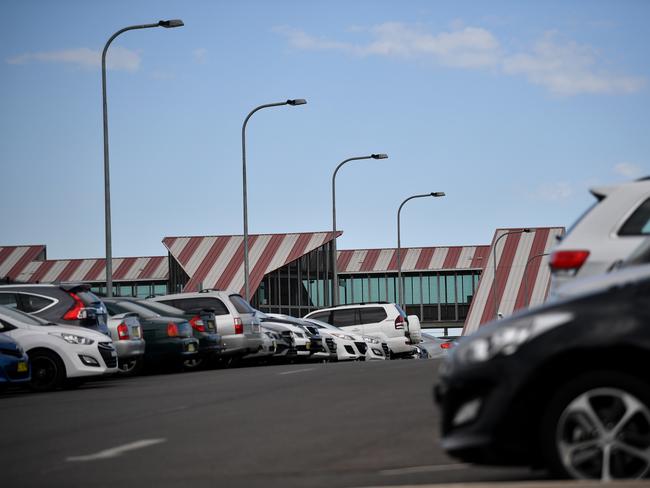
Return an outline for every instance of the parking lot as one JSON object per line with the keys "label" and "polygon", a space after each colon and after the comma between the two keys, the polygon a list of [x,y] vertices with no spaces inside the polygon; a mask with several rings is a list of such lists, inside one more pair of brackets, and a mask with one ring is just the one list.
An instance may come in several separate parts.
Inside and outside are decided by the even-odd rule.
{"label": "parking lot", "polygon": [[357,363],[297,364],[266,367],[249,367],[160,376],[152,375],[91,383],[77,391],[57,392],[38,395],[6,394],[0,405],[1,417],[12,421],[2,423],[3,481],[28,486],[251,486],[360,486],[534,479],[544,475],[526,470],[467,466],[444,455],[437,444],[437,412],[431,400],[431,389],[439,362],[435,359]]}

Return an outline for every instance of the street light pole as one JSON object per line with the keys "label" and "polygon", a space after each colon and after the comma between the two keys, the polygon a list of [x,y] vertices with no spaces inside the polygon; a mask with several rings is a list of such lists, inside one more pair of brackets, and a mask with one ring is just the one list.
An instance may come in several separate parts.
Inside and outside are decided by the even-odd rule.
{"label": "street light pole", "polygon": [[105,210],[105,238],[106,254],[105,258],[107,297],[112,297],[112,245],[111,222],[110,195],[110,180],[109,157],[108,134],[107,97],[106,82],[106,57],[108,49],[113,40],[124,32],[132,30],[158,27],[171,28],[180,27],[184,25],[183,21],[179,19],[173,19],[171,20],[162,20],[157,23],[137,25],[126,27],[116,32],[109,38],[104,47],[101,60],[102,74],[103,123],[104,174]]}
{"label": "street light pole", "polygon": [[492,250],[493,254],[493,270],[494,274],[493,279],[493,300],[495,319],[498,319],[498,307],[499,305],[497,297],[498,290],[497,283],[497,275],[496,252],[497,246],[499,241],[504,237],[510,235],[530,232],[530,228],[519,229],[521,230],[510,231],[506,232],[497,238],[495,242]]}
{"label": "street light pole", "polygon": [[528,286],[528,278],[527,274],[529,265],[534,259],[547,256],[551,253],[541,253],[535,255],[528,259],[524,269],[524,288],[527,308],[530,304],[530,300]]}
{"label": "street light pole", "polygon": [[403,303],[403,288],[401,260],[401,231],[400,216],[402,208],[408,201],[418,198],[431,197],[445,197],[445,192],[430,192],[432,193],[420,194],[411,196],[405,199],[398,208],[397,219],[397,253],[398,279],[398,305],[404,309],[405,305]]}
{"label": "street light pole", "polygon": [[303,99],[291,99],[281,102],[260,105],[252,110],[246,117],[242,126],[242,160],[243,182],[243,216],[244,238],[244,270],[245,292],[245,300],[250,301],[249,278],[249,260],[248,225],[247,190],[246,152],[246,130],[247,124],[252,115],[258,111],[265,108],[289,105],[293,106],[306,104],[308,102]]}
{"label": "street light pole", "polygon": [[389,155],[381,153],[382,154],[372,154],[368,156],[355,157],[349,158],[343,161],[338,165],[333,173],[332,180],[332,231],[334,235],[332,243],[332,251],[331,255],[333,274],[332,301],[332,306],[337,306],[339,303],[338,282],[337,261],[337,239],[336,234],[337,230],[336,225],[336,205],[335,182],[336,175],[341,167],[348,162],[357,160],[372,159],[387,159]]}

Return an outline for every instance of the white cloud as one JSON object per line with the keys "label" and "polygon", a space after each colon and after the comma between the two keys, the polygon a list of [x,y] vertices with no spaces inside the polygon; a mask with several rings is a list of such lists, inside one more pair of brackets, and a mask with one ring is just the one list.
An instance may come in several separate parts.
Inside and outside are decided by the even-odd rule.
{"label": "white cloud", "polygon": [[[490,32],[482,28],[466,27],[434,35],[425,32],[419,28],[396,22],[387,22],[366,30],[374,37],[369,43],[357,44],[330,40],[311,36],[303,31],[286,27],[279,27],[274,30],[285,36],[292,47],[305,50],[337,50],[360,56],[376,55],[403,58],[421,58],[430,59],[444,65],[465,68],[475,68],[493,66],[498,62],[499,43]],[[357,27],[355,31],[362,31]]]}
{"label": "white cloud", "polygon": [[558,201],[565,200],[571,197],[574,193],[573,187],[570,183],[563,181],[548,183],[540,185],[534,193],[537,198],[547,201]]}
{"label": "white cloud", "polygon": [[632,93],[641,89],[644,84],[643,78],[615,75],[604,72],[597,67],[597,53],[593,48],[572,42],[562,44],[557,41],[557,36],[553,33],[547,33],[542,39],[535,44],[531,53],[518,54],[504,58],[503,65],[505,73],[513,75],[520,74],[526,76],[531,83],[541,85],[553,93],[561,95],[574,95],[584,93]]}
{"label": "white cloud", "polygon": [[641,167],[632,163],[622,162],[614,166],[614,172],[619,175],[630,179],[637,178],[643,176],[643,171]]}
{"label": "white cloud", "polygon": [[198,48],[193,51],[192,54],[194,61],[199,64],[204,64],[207,62],[207,58],[208,50],[204,48]]}
{"label": "white cloud", "polygon": [[[43,52],[26,53],[6,59],[8,64],[28,64],[34,62],[43,62],[72,64],[86,68],[94,69],[101,66],[101,52],[92,50],[88,48],[76,48],[64,50]],[[107,54],[106,62],[108,70],[138,71],[141,61],[139,53],[119,46],[116,46],[111,48]]]}
{"label": "white cloud", "polygon": [[441,65],[469,69],[495,68],[508,75],[518,75],[526,77],[530,83],[542,86],[552,93],[567,96],[580,94],[633,93],[642,89],[646,83],[645,78],[613,74],[600,68],[598,52],[594,49],[571,41],[561,42],[555,33],[547,33],[529,51],[516,54],[507,54],[493,33],[481,27],[465,27],[459,22],[454,22],[451,31],[433,34],[424,31],[422,27],[396,22],[388,22],[365,29],[355,26],[352,33],[368,32],[372,38],[364,43],[344,42],[312,36],[301,30],[288,27],[280,27],[273,30],[287,38],[290,46],[303,50],[332,50],[360,56],[374,55],[407,59],[430,59]]}

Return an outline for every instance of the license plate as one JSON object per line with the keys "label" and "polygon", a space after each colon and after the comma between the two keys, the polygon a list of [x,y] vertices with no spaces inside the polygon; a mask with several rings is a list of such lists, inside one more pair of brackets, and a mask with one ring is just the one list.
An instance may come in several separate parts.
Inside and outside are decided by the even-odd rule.
{"label": "license plate", "polygon": [[111,357],[115,358],[116,356],[117,358],[117,354],[116,351],[111,351]]}
{"label": "license plate", "polygon": [[191,352],[195,352],[196,348],[197,347],[193,344],[189,344],[188,347],[188,351]]}
{"label": "license plate", "polygon": [[28,364],[25,362],[19,362],[17,366],[17,372],[27,372],[29,368],[28,369]]}

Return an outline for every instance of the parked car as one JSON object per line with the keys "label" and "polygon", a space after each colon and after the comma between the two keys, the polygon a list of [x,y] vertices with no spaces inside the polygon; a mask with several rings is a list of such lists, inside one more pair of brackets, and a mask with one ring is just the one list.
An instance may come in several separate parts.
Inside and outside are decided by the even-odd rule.
{"label": "parked car", "polygon": [[145,342],[145,351],[142,362],[136,361],[134,373],[140,370],[143,365],[160,365],[174,368],[182,366],[186,360],[195,358],[199,351],[199,341],[193,337],[191,325],[187,320],[173,317],[165,317],[146,308],[120,298],[105,298],[104,302],[109,314],[113,316],[128,313],[137,313]]}
{"label": "parked car", "polygon": [[[407,316],[398,304],[391,303],[371,303],[367,304],[345,305],[332,308],[328,308],[309,313],[305,317],[319,320],[333,325],[347,332],[351,332],[365,336],[375,337],[388,344],[391,357],[412,356],[415,351],[409,334]],[[417,325],[419,333],[419,320]]]}
{"label": "parked car", "polygon": [[302,328],[298,325],[287,320],[256,311],[256,315],[262,326],[269,330],[273,331],[281,336],[283,340],[276,344],[276,351],[274,356],[277,358],[308,358],[312,353],[312,339],[307,331]]}
{"label": "parked car", "polygon": [[320,329],[320,333],[325,337],[329,336],[336,345],[337,361],[352,360],[383,360],[388,358],[390,352],[386,342],[381,342],[377,337],[362,336],[352,332],[348,332],[325,322],[311,318],[307,318],[302,319],[312,324]]}
{"label": "parked car", "polygon": [[260,329],[262,340],[262,347],[256,352],[243,356],[243,360],[262,361],[268,361],[275,355],[278,349],[278,344],[283,344],[286,349],[291,345],[278,333],[261,325]]}
{"label": "parked car", "polygon": [[421,358],[439,358],[446,357],[451,351],[455,345],[454,338],[448,337],[439,337],[429,332],[422,332],[422,342],[418,344],[418,346],[422,352],[420,355]]}
{"label": "parked car", "polygon": [[2,332],[7,332],[7,328],[0,319],[0,392],[10,386],[20,386],[28,383],[31,379],[31,372],[29,364],[29,359],[23,348],[14,340]]}
{"label": "parked car", "polygon": [[311,342],[310,349],[310,358],[312,359],[329,361],[338,359],[337,350],[337,345],[335,339],[327,332],[321,329],[314,324],[306,320],[283,314],[270,313],[265,315],[275,320],[285,322],[296,326],[303,330],[307,335]]}
{"label": "parked car", "polygon": [[54,323],[12,308],[0,306],[0,322],[2,333],[19,343],[27,353],[31,364],[31,376],[30,387],[36,391],[49,391],[64,386],[77,386],[86,379],[108,375],[117,372],[117,354],[110,338],[98,332],[75,326],[60,326]]}
{"label": "parked car", "polygon": [[217,331],[221,337],[222,355],[240,357],[260,351],[263,346],[259,320],[255,315],[256,310],[237,293],[209,289],[198,292],[174,294],[151,298],[151,301],[160,302],[193,313],[203,310],[210,310],[215,314]]}
{"label": "parked car", "polygon": [[217,359],[222,349],[221,344],[221,338],[216,332],[216,320],[213,312],[206,310],[199,311],[196,313],[190,313],[175,307],[162,303],[146,300],[131,298],[127,298],[122,301],[130,301],[153,312],[165,317],[172,317],[186,320],[191,324],[193,335],[199,342],[199,353],[194,358],[185,360],[184,364],[187,369],[196,369],[203,366],[207,363]]}
{"label": "parked car", "polygon": [[108,317],[108,327],[110,335],[117,352],[118,360],[118,368],[121,373],[128,374],[136,372],[138,363],[142,361],[142,357],[145,351],[145,342],[142,336],[142,331],[137,313],[123,313]]}
{"label": "parked car", "polygon": [[441,409],[442,446],[451,455],[465,461],[489,464],[517,464],[546,467],[556,476],[576,478],[592,478],[608,481],[613,479],[646,477],[650,471],[650,376],[647,365],[650,354],[650,276],[538,307],[483,326],[478,331],[459,342],[440,369],[438,382],[434,389],[436,401]]}
{"label": "parked car", "polygon": [[79,326],[105,334],[110,335],[107,326],[107,315],[100,299],[90,291],[90,286],[85,284],[40,284],[4,285],[0,286],[0,305],[14,308],[60,325]]}
{"label": "parked car", "polygon": [[553,250],[549,262],[552,274],[550,295],[554,294],[556,289],[574,279],[605,273],[619,262],[626,259],[650,234],[650,177],[621,184],[595,188],[590,190],[597,200],[576,222]]}

